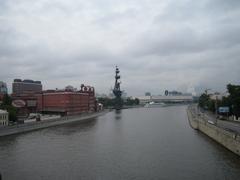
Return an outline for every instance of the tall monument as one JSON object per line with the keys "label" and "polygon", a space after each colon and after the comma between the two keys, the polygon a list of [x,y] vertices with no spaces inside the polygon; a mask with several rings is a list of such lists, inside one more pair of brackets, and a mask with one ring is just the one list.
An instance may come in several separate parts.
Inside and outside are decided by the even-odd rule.
{"label": "tall monument", "polygon": [[114,86],[113,93],[115,96],[115,109],[121,109],[123,102],[122,104],[122,100],[121,98],[122,92],[120,88],[120,82],[121,84],[120,80],[120,76],[119,73],[120,73],[119,69],[116,65],[115,76],[115,84]]}

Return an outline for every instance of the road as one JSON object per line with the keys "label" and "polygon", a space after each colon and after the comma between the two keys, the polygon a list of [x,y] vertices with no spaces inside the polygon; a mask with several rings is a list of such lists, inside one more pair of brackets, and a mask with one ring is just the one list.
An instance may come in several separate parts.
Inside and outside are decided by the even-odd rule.
{"label": "road", "polygon": [[196,105],[192,106],[192,108],[193,112],[203,117],[204,120],[211,124],[217,125],[216,126],[229,131],[235,132],[239,134],[240,134],[240,120],[239,122],[235,121],[225,120],[221,120],[216,118],[216,115],[209,111],[200,110],[197,105]]}

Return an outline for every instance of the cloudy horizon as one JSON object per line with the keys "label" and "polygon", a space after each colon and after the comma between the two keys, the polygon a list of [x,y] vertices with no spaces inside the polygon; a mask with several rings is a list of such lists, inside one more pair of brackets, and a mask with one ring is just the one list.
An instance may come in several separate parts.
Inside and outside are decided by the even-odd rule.
{"label": "cloudy horizon", "polygon": [[129,1],[123,0],[112,1],[108,0],[92,0],[88,1],[78,0],[40,0],[36,1],[26,0],[2,0],[0,4],[0,81],[7,82],[9,91],[14,78],[38,80],[42,81],[44,89],[64,88],[67,84],[79,88],[81,83],[94,86],[97,92],[107,94],[114,85],[114,73],[116,64],[120,69],[122,88],[129,95],[135,96],[144,95],[145,91],[154,94],[163,94],[166,89],[187,92],[201,92],[208,87],[215,91],[225,92],[227,83],[240,84],[240,62],[239,58],[240,46],[240,26],[239,22],[240,14],[240,0],[204,0],[200,1],[186,0],[179,1],[175,0],[133,0]]}

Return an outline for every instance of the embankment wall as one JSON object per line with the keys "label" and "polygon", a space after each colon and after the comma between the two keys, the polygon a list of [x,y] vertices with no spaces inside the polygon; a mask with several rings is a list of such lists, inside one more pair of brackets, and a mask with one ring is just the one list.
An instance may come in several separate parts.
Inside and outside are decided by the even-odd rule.
{"label": "embankment wall", "polygon": [[200,131],[208,136],[231,151],[240,156],[240,134],[238,134],[235,132],[228,131],[224,129],[220,128],[213,124],[208,123],[206,120],[202,119],[202,117],[192,111],[190,105],[187,110],[187,112],[189,123],[192,128]]}
{"label": "embankment wall", "polygon": [[79,122],[86,122],[91,120],[92,119],[102,115],[108,112],[107,110],[101,112],[90,114],[82,115],[68,116],[60,118],[52,119],[51,120],[35,122],[23,124],[12,126],[5,127],[0,129],[0,137],[2,136],[6,136],[16,134],[32,131],[45,128],[61,125],[70,123]]}

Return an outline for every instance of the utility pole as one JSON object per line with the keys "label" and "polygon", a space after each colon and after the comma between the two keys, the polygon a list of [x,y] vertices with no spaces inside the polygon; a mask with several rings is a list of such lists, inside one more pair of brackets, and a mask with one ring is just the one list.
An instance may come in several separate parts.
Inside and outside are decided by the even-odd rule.
{"label": "utility pole", "polygon": [[215,111],[216,119],[216,123],[217,125],[218,112],[218,103],[217,105],[218,101],[217,103],[218,99],[218,97],[216,93],[215,107]]}

